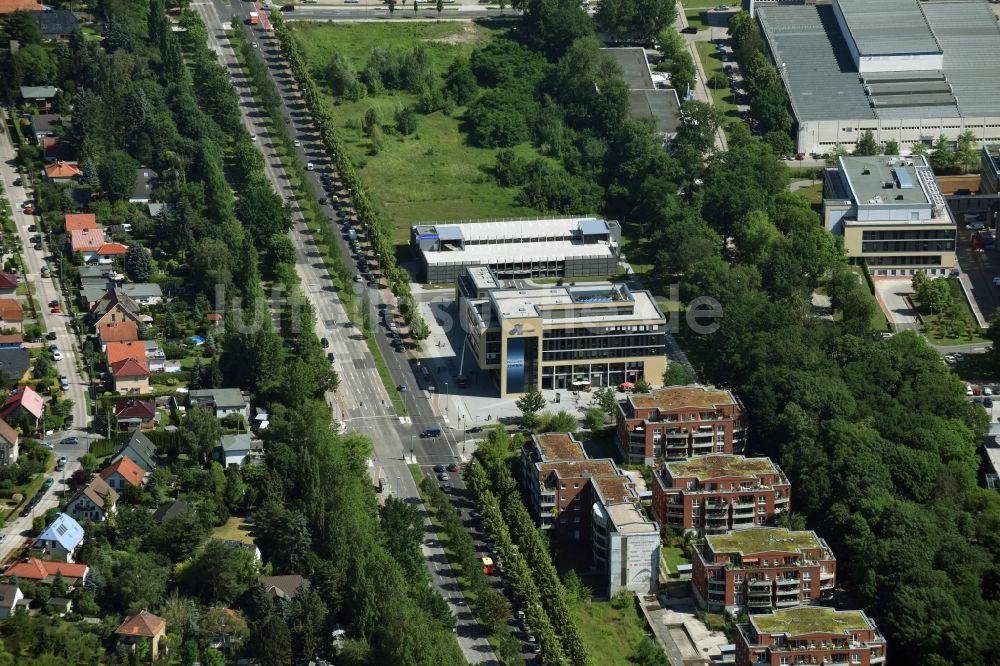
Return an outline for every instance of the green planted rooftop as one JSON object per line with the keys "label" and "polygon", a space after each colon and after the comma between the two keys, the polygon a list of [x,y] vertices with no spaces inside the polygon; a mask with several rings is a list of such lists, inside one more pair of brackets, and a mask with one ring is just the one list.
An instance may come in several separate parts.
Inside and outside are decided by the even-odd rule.
{"label": "green planted rooftop", "polygon": [[784,551],[797,552],[807,549],[821,548],[822,545],[815,533],[811,531],[792,531],[784,528],[770,527],[761,527],[742,530],[736,530],[724,535],[711,535],[706,537],[706,541],[714,553],[739,553],[743,555],[749,555],[769,551]]}
{"label": "green planted rooftop", "polygon": [[844,634],[854,630],[863,630],[871,628],[863,612],[859,611],[838,611],[829,608],[804,606],[775,612],[771,614],[751,616],[750,620],[759,633],[771,634],[782,633],[794,636],[812,633],[823,633]]}
{"label": "green planted rooftop", "polygon": [[729,476],[751,476],[763,473],[776,473],[776,468],[770,459],[765,457],[747,458],[741,455],[722,454],[698,456],[685,461],[667,463],[666,466],[672,477],[677,478],[695,477],[699,480],[704,480]]}

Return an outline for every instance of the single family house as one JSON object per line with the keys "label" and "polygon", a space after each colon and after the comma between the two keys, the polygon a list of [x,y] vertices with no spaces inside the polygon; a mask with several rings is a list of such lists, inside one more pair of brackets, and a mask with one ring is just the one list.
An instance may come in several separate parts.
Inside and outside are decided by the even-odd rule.
{"label": "single family house", "polygon": [[51,524],[46,527],[32,543],[31,550],[48,554],[52,558],[59,559],[69,562],[73,562],[73,554],[82,542],[84,537],[84,531],[78,522],[65,513],[60,513]]}
{"label": "single family house", "polygon": [[128,653],[134,653],[138,644],[143,643],[148,643],[151,663],[158,659],[159,642],[164,638],[167,623],[164,618],[154,615],[144,609],[137,614],[127,617],[115,632],[118,647]]}
{"label": "single family house", "polygon": [[122,446],[111,460],[112,464],[121,458],[127,456],[138,465],[146,472],[152,472],[158,465],[158,460],[155,444],[144,434],[140,432],[135,432]]}
{"label": "single family house", "polygon": [[47,164],[44,168],[43,173],[44,177],[51,182],[56,183],[69,183],[82,175],[82,170],[74,163],[61,160]]}
{"label": "single family house", "polygon": [[23,331],[23,321],[24,317],[22,305],[19,301],[13,298],[0,298],[0,329],[7,331],[11,330],[19,332]]}
{"label": "single family house", "polygon": [[38,25],[44,38],[48,40],[69,40],[75,30],[79,26],[79,22],[73,12],[68,10],[46,10],[32,12],[33,18]]}
{"label": "single family house", "polygon": [[117,287],[109,290],[90,309],[90,318],[96,328],[108,323],[129,320],[138,323],[143,322],[139,304]]}
{"label": "single family house", "polygon": [[[52,86],[20,86],[20,95],[23,103],[29,106],[33,106],[43,113],[50,111],[59,88]],[[31,9],[40,8],[41,5],[33,0],[4,0],[1,6],[20,3],[28,5],[35,5]]]}
{"label": "single family house", "polygon": [[100,229],[101,227],[97,222],[96,215],[91,213],[75,213],[64,215],[64,224],[66,232]]}
{"label": "single family house", "polygon": [[213,389],[200,389],[190,391],[188,395],[189,406],[200,405],[207,406],[212,409],[216,417],[221,419],[233,414],[242,415],[249,423],[250,411],[250,402],[248,396],[239,389],[231,388],[217,388]]}
{"label": "single family house", "polygon": [[46,585],[51,585],[58,573],[70,588],[84,584],[89,574],[89,567],[85,564],[61,562],[31,558],[24,558],[11,565],[4,573],[5,577],[17,576],[21,580],[27,580]]}
{"label": "single family house", "polygon": [[155,426],[156,416],[155,402],[151,400],[131,400],[116,400],[114,407],[114,415],[120,430],[132,431],[151,428]]}
{"label": "single family house", "polygon": [[15,296],[18,285],[18,279],[17,275],[4,271],[0,271],[0,296]]}
{"label": "single family house", "polygon": [[129,457],[123,456],[100,472],[99,477],[102,479],[113,489],[120,492],[128,485],[138,488],[142,486],[144,480],[145,474],[142,468]]}
{"label": "single family house", "polygon": [[107,353],[107,345],[115,343],[127,343],[139,341],[138,332],[138,327],[135,321],[131,320],[109,322],[97,327],[98,336],[100,343],[101,352]]}
{"label": "single family house", "polygon": [[160,285],[153,283],[127,283],[120,287],[124,293],[141,305],[156,305],[162,302],[163,294]]}
{"label": "single family house", "polygon": [[18,585],[12,584],[0,584],[0,619],[8,619],[13,616],[19,606],[27,609],[27,601],[24,596]]}
{"label": "single family house", "polygon": [[222,436],[215,450],[215,456],[224,468],[233,465],[241,466],[259,461],[263,454],[263,448],[261,440],[254,440],[248,433],[228,434]]}
{"label": "single family house", "polygon": [[0,419],[15,427],[26,424],[30,425],[31,432],[37,429],[43,417],[45,401],[31,386],[23,386],[0,406]]}
{"label": "single family house", "polygon": [[0,466],[6,466],[17,462],[19,451],[19,433],[5,421],[0,420]]}
{"label": "single family house", "polygon": [[119,493],[108,485],[102,477],[95,477],[82,489],[76,493],[66,506],[66,512],[76,520],[81,521],[102,522],[114,511],[114,507],[119,497]]}
{"label": "single family house", "polygon": [[136,171],[136,175],[134,191],[129,200],[130,203],[139,203],[148,204],[152,199],[152,192],[158,184],[158,174],[153,170],[147,167],[139,167]]}
{"label": "single family house", "polygon": [[28,379],[31,367],[30,350],[20,347],[16,348],[0,347],[0,383],[6,386],[12,386],[20,384]]}

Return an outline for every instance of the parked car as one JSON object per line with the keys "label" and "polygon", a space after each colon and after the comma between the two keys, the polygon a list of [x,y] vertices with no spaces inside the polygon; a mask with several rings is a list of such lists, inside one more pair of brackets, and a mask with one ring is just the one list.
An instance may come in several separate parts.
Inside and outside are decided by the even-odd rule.
{"label": "parked car", "polygon": [[408,390],[406,385],[404,384],[398,384],[396,387],[399,392],[405,392]]}
{"label": "parked car", "polygon": [[335,356],[333,352],[329,352],[328,354],[327,352],[327,360],[332,363],[335,361]]}
{"label": "parked car", "polygon": [[68,437],[61,440],[60,444],[67,446],[74,446],[79,444],[79,438],[74,436],[72,437]]}
{"label": "parked car", "polygon": [[445,466],[442,464],[438,464],[433,467],[434,472],[440,474],[440,473],[444,473],[446,470]]}
{"label": "parked car", "polygon": [[321,205],[327,205],[328,203],[328,198],[326,197],[320,197],[317,202]]}
{"label": "parked car", "polygon": [[459,471],[459,466],[457,463],[453,462],[448,465],[447,470],[447,471],[455,473]]}
{"label": "parked car", "polygon": [[437,476],[438,480],[443,481],[449,481],[450,479],[449,475],[446,473],[439,473]]}
{"label": "parked car", "polygon": [[467,429],[466,432],[468,434],[474,434],[483,432],[483,427],[479,426],[475,426]]}
{"label": "parked car", "polygon": [[695,27],[691,26],[687,26],[681,30],[682,33],[687,34],[697,34],[699,30]]}
{"label": "parked car", "polygon": [[327,338],[323,337],[321,339],[321,345],[324,349],[329,347],[329,341]]}
{"label": "parked car", "polygon": [[972,231],[979,231],[985,229],[986,225],[982,222],[973,222],[969,224],[968,223],[967,228]]}
{"label": "parked car", "polygon": [[983,399],[983,403],[984,408],[988,409],[992,409],[993,403],[992,398],[987,397]]}
{"label": "parked car", "polygon": [[308,162],[306,166],[307,170],[312,171],[316,168],[312,162]]}
{"label": "parked car", "polygon": [[56,340],[57,338],[57,334],[53,331],[48,331],[46,335],[46,339],[49,340]]}

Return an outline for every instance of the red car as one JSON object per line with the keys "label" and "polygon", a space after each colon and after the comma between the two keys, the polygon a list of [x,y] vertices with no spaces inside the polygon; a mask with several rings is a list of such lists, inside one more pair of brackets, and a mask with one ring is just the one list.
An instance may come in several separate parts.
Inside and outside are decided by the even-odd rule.
{"label": "red car", "polygon": [[54,314],[61,314],[61,307],[57,305],[53,307],[52,306],[51,312]]}
{"label": "red car", "polygon": [[32,206],[28,206],[23,209],[23,212],[27,215],[33,215],[34,210]]}

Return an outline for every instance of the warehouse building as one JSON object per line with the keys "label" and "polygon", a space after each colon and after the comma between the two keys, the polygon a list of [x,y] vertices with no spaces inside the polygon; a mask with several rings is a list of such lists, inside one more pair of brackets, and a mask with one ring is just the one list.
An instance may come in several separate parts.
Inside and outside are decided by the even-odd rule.
{"label": "warehouse building", "polygon": [[957,265],[955,221],[925,156],[914,155],[910,157],[890,156],[840,156],[837,167],[824,170],[824,222],[828,230],[843,237],[848,256],[853,263],[866,263],[872,276],[909,276],[922,271],[932,277],[948,275]]}
{"label": "warehouse building", "polygon": [[421,281],[431,283],[450,283],[459,278],[469,266],[488,266],[502,279],[545,277],[613,276],[617,274],[621,232],[620,223],[591,217],[573,217],[470,222],[464,223],[432,223],[413,226],[411,230],[411,246],[419,264]]}
{"label": "warehouse building", "polygon": [[650,383],[659,382],[666,367],[665,348],[666,318],[648,291],[633,291],[627,285],[607,282],[590,282],[574,285],[505,287],[492,269],[481,266],[467,268],[456,289],[460,322],[466,334],[468,347],[478,364],[492,379],[502,397],[521,394],[531,389],[578,389],[600,386],[613,386],[642,379]]}
{"label": "warehouse building", "polygon": [[1000,142],[1000,28],[986,0],[953,1],[883,0],[834,0],[827,4],[754,4],[769,53],[784,81],[796,122],[798,153],[827,153],[839,144],[851,149],[869,129],[879,143],[895,140],[904,149],[917,142],[929,145],[942,134],[954,141],[962,132],[971,131],[979,143]]}

